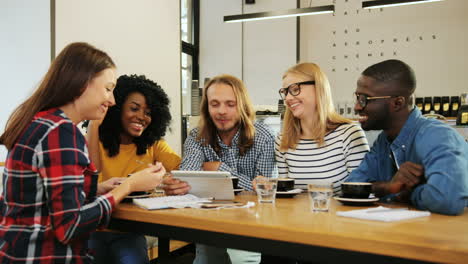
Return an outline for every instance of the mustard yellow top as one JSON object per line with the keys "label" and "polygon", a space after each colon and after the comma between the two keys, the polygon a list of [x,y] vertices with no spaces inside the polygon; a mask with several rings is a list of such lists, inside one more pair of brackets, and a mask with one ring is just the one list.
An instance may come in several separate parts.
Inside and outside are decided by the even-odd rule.
{"label": "mustard yellow top", "polygon": [[102,172],[99,175],[99,182],[104,181],[113,177],[126,177],[130,174],[146,168],[148,163],[153,163],[157,161],[161,162],[167,171],[178,169],[182,158],[176,153],[172,149],[163,139],[155,142],[152,146],[148,148],[145,154],[139,155],[136,154],[136,144],[130,144],[126,145],[120,144],[120,153],[113,157],[109,157],[101,142],[99,143]]}

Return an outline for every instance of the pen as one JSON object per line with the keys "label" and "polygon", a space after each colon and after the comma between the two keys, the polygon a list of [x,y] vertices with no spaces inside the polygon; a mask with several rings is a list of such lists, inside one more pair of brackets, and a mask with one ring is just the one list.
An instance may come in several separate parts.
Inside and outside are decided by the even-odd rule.
{"label": "pen", "polygon": [[383,209],[379,209],[366,211],[366,213],[371,213],[388,212],[399,211],[408,210],[408,208],[396,208],[394,209],[390,208],[387,208]]}

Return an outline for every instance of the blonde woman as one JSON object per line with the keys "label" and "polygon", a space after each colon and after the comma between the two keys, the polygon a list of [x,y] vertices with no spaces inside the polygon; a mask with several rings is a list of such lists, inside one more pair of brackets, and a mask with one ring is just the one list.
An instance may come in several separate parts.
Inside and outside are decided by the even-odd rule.
{"label": "blonde woman", "polygon": [[335,194],[340,193],[340,185],[348,176],[353,169],[357,168],[369,149],[366,137],[361,127],[336,113],[333,106],[329,81],[323,71],[315,63],[300,63],[287,70],[283,76],[282,88],[278,91],[284,100],[287,107],[283,123],[282,132],[276,139],[275,152],[280,177],[293,177],[297,188],[306,188],[307,184],[319,180],[332,182]]}

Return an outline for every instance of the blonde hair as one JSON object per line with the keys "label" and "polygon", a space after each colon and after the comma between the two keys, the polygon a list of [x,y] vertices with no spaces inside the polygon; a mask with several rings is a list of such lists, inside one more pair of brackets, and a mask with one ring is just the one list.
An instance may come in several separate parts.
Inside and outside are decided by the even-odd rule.
{"label": "blonde hair", "polygon": [[240,118],[239,123],[240,135],[238,144],[240,155],[244,155],[253,144],[254,140],[255,130],[254,124],[255,118],[255,113],[250,99],[245,86],[241,80],[231,75],[224,74],[215,77],[208,81],[203,90],[203,95],[201,105],[201,116],[199,124],[200,132],[197,139],[205,145],[211,145],[214,150],[219,154],[220,148],[217,139],[217,129],[209,114],[208,104],[207,91],[212,85],[221,83],[228,85],[232,88],[236,98],[237,108]]}
{"label": "blonde hair", "polygon": [[[327,132],[333,130],[341,124],[347,123],[351,123],[351,120],[345,118],[337,113],[334,109],[329,81],[327,77],[317,64],[311,63],[300,63],[288,69],[284,74],[282,78],[284,79],[289,74],[296,74],[302,76],[311,81],[315,81],[316,115],[314,118],[317,124],[313,132],[313,138],[318,142],[319,146],[323,146],[325,142],[324,139]],[[285,114],[283,122],[280,150],[285,151],[290,148],[295,149],[300,139],[302,130],[301,129],[300,120],[294,117],[290,109],[286,108]]]}

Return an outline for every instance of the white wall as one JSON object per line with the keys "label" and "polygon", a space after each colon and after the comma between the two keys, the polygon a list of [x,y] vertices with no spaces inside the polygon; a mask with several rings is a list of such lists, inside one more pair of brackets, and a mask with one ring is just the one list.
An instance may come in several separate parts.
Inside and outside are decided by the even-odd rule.
{"label": "white wall", "polygon": [[56,48],[57,54],[65,46],[71,42],[82,41],[88,42],[105,51],[112,57],[117,66],[119,74],[143,74],[160,84],[171,100],[171,112],[173,119],[171,124],[172,132],[165,138],[176,152],[181,153],[180,60],[180,1],[172,0],[140,0],[136,1],[120,0],[82,0],[78,1],[56,0]]}
{"label": "white wall", "polygon": [[[34,90],[49,66],[51,57],[50,52],[50,0],[0,0],[0,79],[2,83],[0,102],[1,109],[0,114],[0,131],[3,132],[6,123],[12,111]],[[0,161],[4,161],[6,157],[6,150],[3,145],[0,148]]]}
{"label": "white wall", "polygon": [[296,0],[257,0],[255,5],[243,5],[243,0],[234,1],[228,0],[201,0],[200,17],[200,80],[223,73],[231,74],[242,79],[246,85],[254,104],[263,104],[276,105],[279,97],[277,92],[281,85],[281,74],[296,62],[296,18],[246,22],[242,23],[223,23],[223,17],[229,15],[291,9],[296,7]]}
{"label": "white wall", "polygon": [[216,76],[224,73],[233,75],[240,78],[242,77],[242,23],[224,23],[222,18],[226,15],[239,14],[243,11],[241,1],[209,0],[200,0],[200,48],[199,55],[200,87],[204,86],[204,79]]}
{"label": "white wall", "polygon": [[[284,18],[280,19],[266,20],[244,22],[244,36],[243,34],[244,48],[243,79],[249,91],[254,104],[267,105],[277,105],[280,98],[278,92],[282,84],[282,76],[285,71],[296,63],[296,18]],[[244,13],[252,13],[292,9],[296,8],[296,0],[257,0],[255,5],[244,5]]]}
{"label": "white wall", "polygon": [[[468,49],[468,17],[465,13],[468,9],[468,0],[447,0],[440,2],[376,9],[370,11],[361,9],[361,1],[354,1],[336,0],[335,8],[336,12],[335,16],[309,16],[301,18],[301,61],[310,61],[318,63],[329,76],[335,101],[351,100],[356,85],[356,81],[362,71],[372,64],[391,58],[401,59],[410,65],[415,71],[417,82],[416,96],[427,96],[457,95],[468,90]],[[314,5],[330,4],[331,0],[314,0]],[[308,6],[309,0],[301,0],[301,6]]]}

